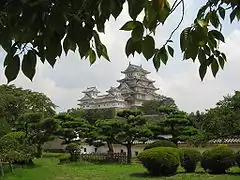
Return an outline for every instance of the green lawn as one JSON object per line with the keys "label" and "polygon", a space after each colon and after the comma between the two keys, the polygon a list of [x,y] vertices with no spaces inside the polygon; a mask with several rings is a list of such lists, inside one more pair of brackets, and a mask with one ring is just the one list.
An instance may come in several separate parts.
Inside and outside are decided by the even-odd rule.
{"label": "green lawn", "polygon": [[205,174],[200,168],[196,174],[188,174],[182,173],[181,169],[177,175],[170,177],[161,177],[155,178],[149,177],[143,173],[147,171],[139,164],[131,165],[95,165],[87,163],[79,163],[64,165],[58,165],[58,160],[53,158],[45,158],[35,160],[36,166],[32,168],[23,168],[15,169],[15,173],[9,173],[5,175],[4,180],[142,180],[155,180],[159,179],[174,180],[240,180],[240,173],[238,174],[240,171],[240,168],[235,168],[230,171],[233,173],[226,175],[213,175]]}

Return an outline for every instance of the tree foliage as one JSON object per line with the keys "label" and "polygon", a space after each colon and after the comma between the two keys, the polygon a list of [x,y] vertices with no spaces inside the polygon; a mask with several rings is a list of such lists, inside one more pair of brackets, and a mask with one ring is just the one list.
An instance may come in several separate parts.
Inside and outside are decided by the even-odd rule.
{"label": "tree foliage", "polygon": [[74,108],[67,110],[66,114],[75,118],[82,118],[86,120],[91,124],[94,124],[97,120],[102,119],[111,119],[115,117],[116,116],[116,112],[115,108],[97,109],[85,109],[77,108]]}
{"label": "tree foliage", "polygon": [[163,116],[162,117],[158,123],[158,125],[163,127],[163,129],[160,133],[168,134],[172,135],[172,141],[176,144],[178,144],[178,141],[183,141],[185,142],[190,140],[192,136],[196,135],[198,132],[198,131],[191,123],[187,117],[187,113],[173,108],[165,107],[160,107],[159,109],[159,113]]}
{"label": "tree foliage", "polygon": [[[131,36],[126,43],[125,51],[127,56],[137,53],[142,54],[147,60],[152,59],[155,68],[158,70],[161,64],[166,64],[170,56],[174,56],[174,50],[172,47],[172,37],[184,19],[185,0],[176,0],[172,3],[168,0],[102,0],[98,1],[92,0],[61,0],[57,1],[53,0],[42,0],[36,1],[28,0],[22,1],[2,0],[0,4],[0,44],[7,53],[4,63],[5,70],[5,74],[9,82],[15,79],[21,70],[25,76],[32,80],[36,72],[37,56],[43,64],[47,61],[53,67],[58,59],[63,53],[68,54],[69,51],[78,51],[81,58],[88,58],[91,64],[95,63],[96,59],[102,57],[109,61],[110,59],[108,55],[107,48],[101,41],[99,34],[104,33],[106,24],[110,17],[118,18],[122,11],[124,2],[128,5],[128,13],[131,19],[122,26],[121,30],[131,32]],[[191,59],[195,62],[196,58],[200,61],[199,73],[202,80],[206,73],[209,67],[215,77],[219,70],[224,68],[226,57],[224,53],[219,51],[219,42],[225,42],[224,37],[221,32],[222,22],[230,19],[231,24],[235,19],[239,21],[240,7],[238,0],[208,0],[204,6],[200,7],[194,22],[183,30],[180,36],[180,47],[182,51],[184,59]],[[178,6],[182,6],[182,12],[180,17],[180,21],[173,30],[166,42],[157,48],[154,37],[157,29],[166,22],[175,11]],[[142,12],[143,18],[138,18]]]}
{"label": "tree foliage", "polygon": [[240,102],[240,93],[239,91],[235,91],[234,95],[230,96],[230,95],[226,96],[216,104],[216,107],[207,110],[206,113],[200,115],[198,114],[195,115],[195,118],[200,118],[201,120],[198,124],[198,126],[204,133],[208,135],[208,140],[213,139],[217,139],[219,138],[223,140],[223,139],[228,138],[238,137],[240,132],[240,122],[239,120],[240,116],[239,111],[240,105],[239,100]]}
{"label": "tree foliage", "polygon": [[142,117],[142,113],[139,111],[128,110],[124,110],[117,113],[117,116],[122,118],[118,119],[112,119],[100,120],[96,122],[96,127],[100,128],[99,129],[98,133],[100,139],[110,144],[113,143],[120,144],[127,147],[127,155],[128,163],[132,162],[131,161],[132,155],[132,151],[131,151],[134,141],[142,141],[151,136],[151,132],[148,128],[147,125],[147,121],[146,119]]}
{"label": "tree foliage", "polygon": [[25,133],[20,131],[18,132],[12,132],[7,134],[0,138],[0,158],[4,161],[14,163],[28,164],[32,163],[32,159],[34,158],[34,150],[33,146],[30,146],[26,140],[25,137]]}
{"label": "tree foliage", "polygon": [[42,155],[43,145],[46,141],[47,142],[56,138],[56,133],[59,128],[59,123],[56,119],[52,118],[44,118],[42,113],[26,113],[21,116],[18,121],[16,128],[19,130],[23,131],[25,134],[25,139],[28,143],[29,145],[36,146],[36,157],[41,157]]}
{"label": "tree foliage", "polygon": [[60,128],[57,133],[58,137],[63,140],[64,145],[65,144],[69,144],[73,142],[78,141],[85,137],[86,132],[88,132],[89,128],[89,126],[86,120],[82,119],[75,118],[68,115],[62,114],[60,114],[55,116],[55,119],[59,121],[60,127]]}
{"label": "tree foliage", "polygon": [[0,88],[0,118],[3,118],[9,122],[9,125],[13,125],[17,121],[20,116],[26,113],[31,113],[31,112],[35,113],[40,112],[38,113],[43,113],[44,117],[50,117],[54,115],[56,106],[51,100],[51,99],[44,94],[38,92],[34,92],[30,90],[19,88],[13,85],[1,85]]}
{"label": "tree foliage", "polygon": [[141,109],[145,115],[146,114],[151,115],[158,114],[158,108],[161,106],[165,106],[170,107],[177,108],[177,107],[174,100],[173,99],[173,98],[162,96],[161,100],[154,100],[144,101],[141,107]]}
{"label": "tree foliage", "polygon": [[5,135],[9,132],[10,132],[10,128],[8,122],[4,119],[0,119],[0,138]]}

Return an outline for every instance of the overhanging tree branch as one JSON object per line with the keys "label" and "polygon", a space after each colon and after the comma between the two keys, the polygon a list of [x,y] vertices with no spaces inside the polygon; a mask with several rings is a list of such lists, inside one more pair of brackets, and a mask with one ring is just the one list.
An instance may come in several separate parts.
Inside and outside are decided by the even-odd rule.
{"label": "overhanging tree branch", "polygon": [[[181,19],[177,26],[176,27],[171,33],[168,39],[164,45],[164,46],[169,42],[176,31],[178,30],[184,19],[185,13],[185,5],[184,0],[182,0],[177,4],[181,3],[182,3],[182,14]],[[178,5],[175,6],[177,7]],[[173,12],[175,9],[172,11]]]}

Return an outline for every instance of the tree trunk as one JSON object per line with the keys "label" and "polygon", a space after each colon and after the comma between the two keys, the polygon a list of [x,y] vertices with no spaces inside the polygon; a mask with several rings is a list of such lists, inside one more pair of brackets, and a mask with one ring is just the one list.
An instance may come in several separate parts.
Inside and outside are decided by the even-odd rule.
{"label": "tree trunk", "polygon": [[175,130],[173,125],[171,125],[172,137],[172,141],[178,148],[178,144],[177,135],[175,134]]}
{"label": "tree trunk", "polygon": [[42,144],[37,144],[37,151],[36,156],[37,158],[41,158],[42,157],[43,147],[42,149]]}
{"label": "tree trunk", "polygon": [[128,143],[126,146],[127,148],[127,163],[130,164],[131,164],[132,156],[132,148],[131,150],[132,146],[131,148],[132,145]]}
{"label": "tree trunk", "polygon": [[114,151],[112,143],[108,142],[107,143],[109,151],[108,153],[110,156],[110,161],[113,161],[114,153]]}
{"label": "tree trunk", "polygon": [[114,153],[114,151],[112,143],[108,142],[107,143],[109,151],[109,153]]}

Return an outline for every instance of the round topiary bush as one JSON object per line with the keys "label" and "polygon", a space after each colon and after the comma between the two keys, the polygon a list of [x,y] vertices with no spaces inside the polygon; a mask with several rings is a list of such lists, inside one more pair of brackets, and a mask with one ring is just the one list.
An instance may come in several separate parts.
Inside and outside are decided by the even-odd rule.
{"label": "round topiary bush", "polygon": [[236,154],[236,162],[239,167],[240,167],[240,152],[239,150]]}
{"label": "round topiary bush", "polygon": [[157,147],[168,147],[177,148],[177,145],[170,141],[166,140],[159,140],[154,142],[150,144],[149,143],[146,147],[145,145],[144,151],[145,150]]}
{"label": "round topiary bush", "polygon": [[138,155],[138,159],[142,162],[143,166],[148,170],[151,175],[157,176],[161,175],[164,176],[171,175],[175,174],[180,163],[180,161],[179,150],[175,148],[169,147],[158,147],[149,149],[143,151]]}
{"label": "round topiary bush", "polygon": [[208,171],[215,174],[221,174],[227,172],[225,171],[235,165],[235,161],[236,155],[234,151],[234,150],[231,149],[224,145],[220,145],[216,147],[209,150],[206,150],[202,155],[201,166],[205,169],[203,170]]}
{"label": "round topiary bush", "polygon": [[181,164],[181,165],[185,170],[187,172],[195,172],[197,164],[200,161],[201,157],[201,153],[198,151],[194,149],[182,149]]}

